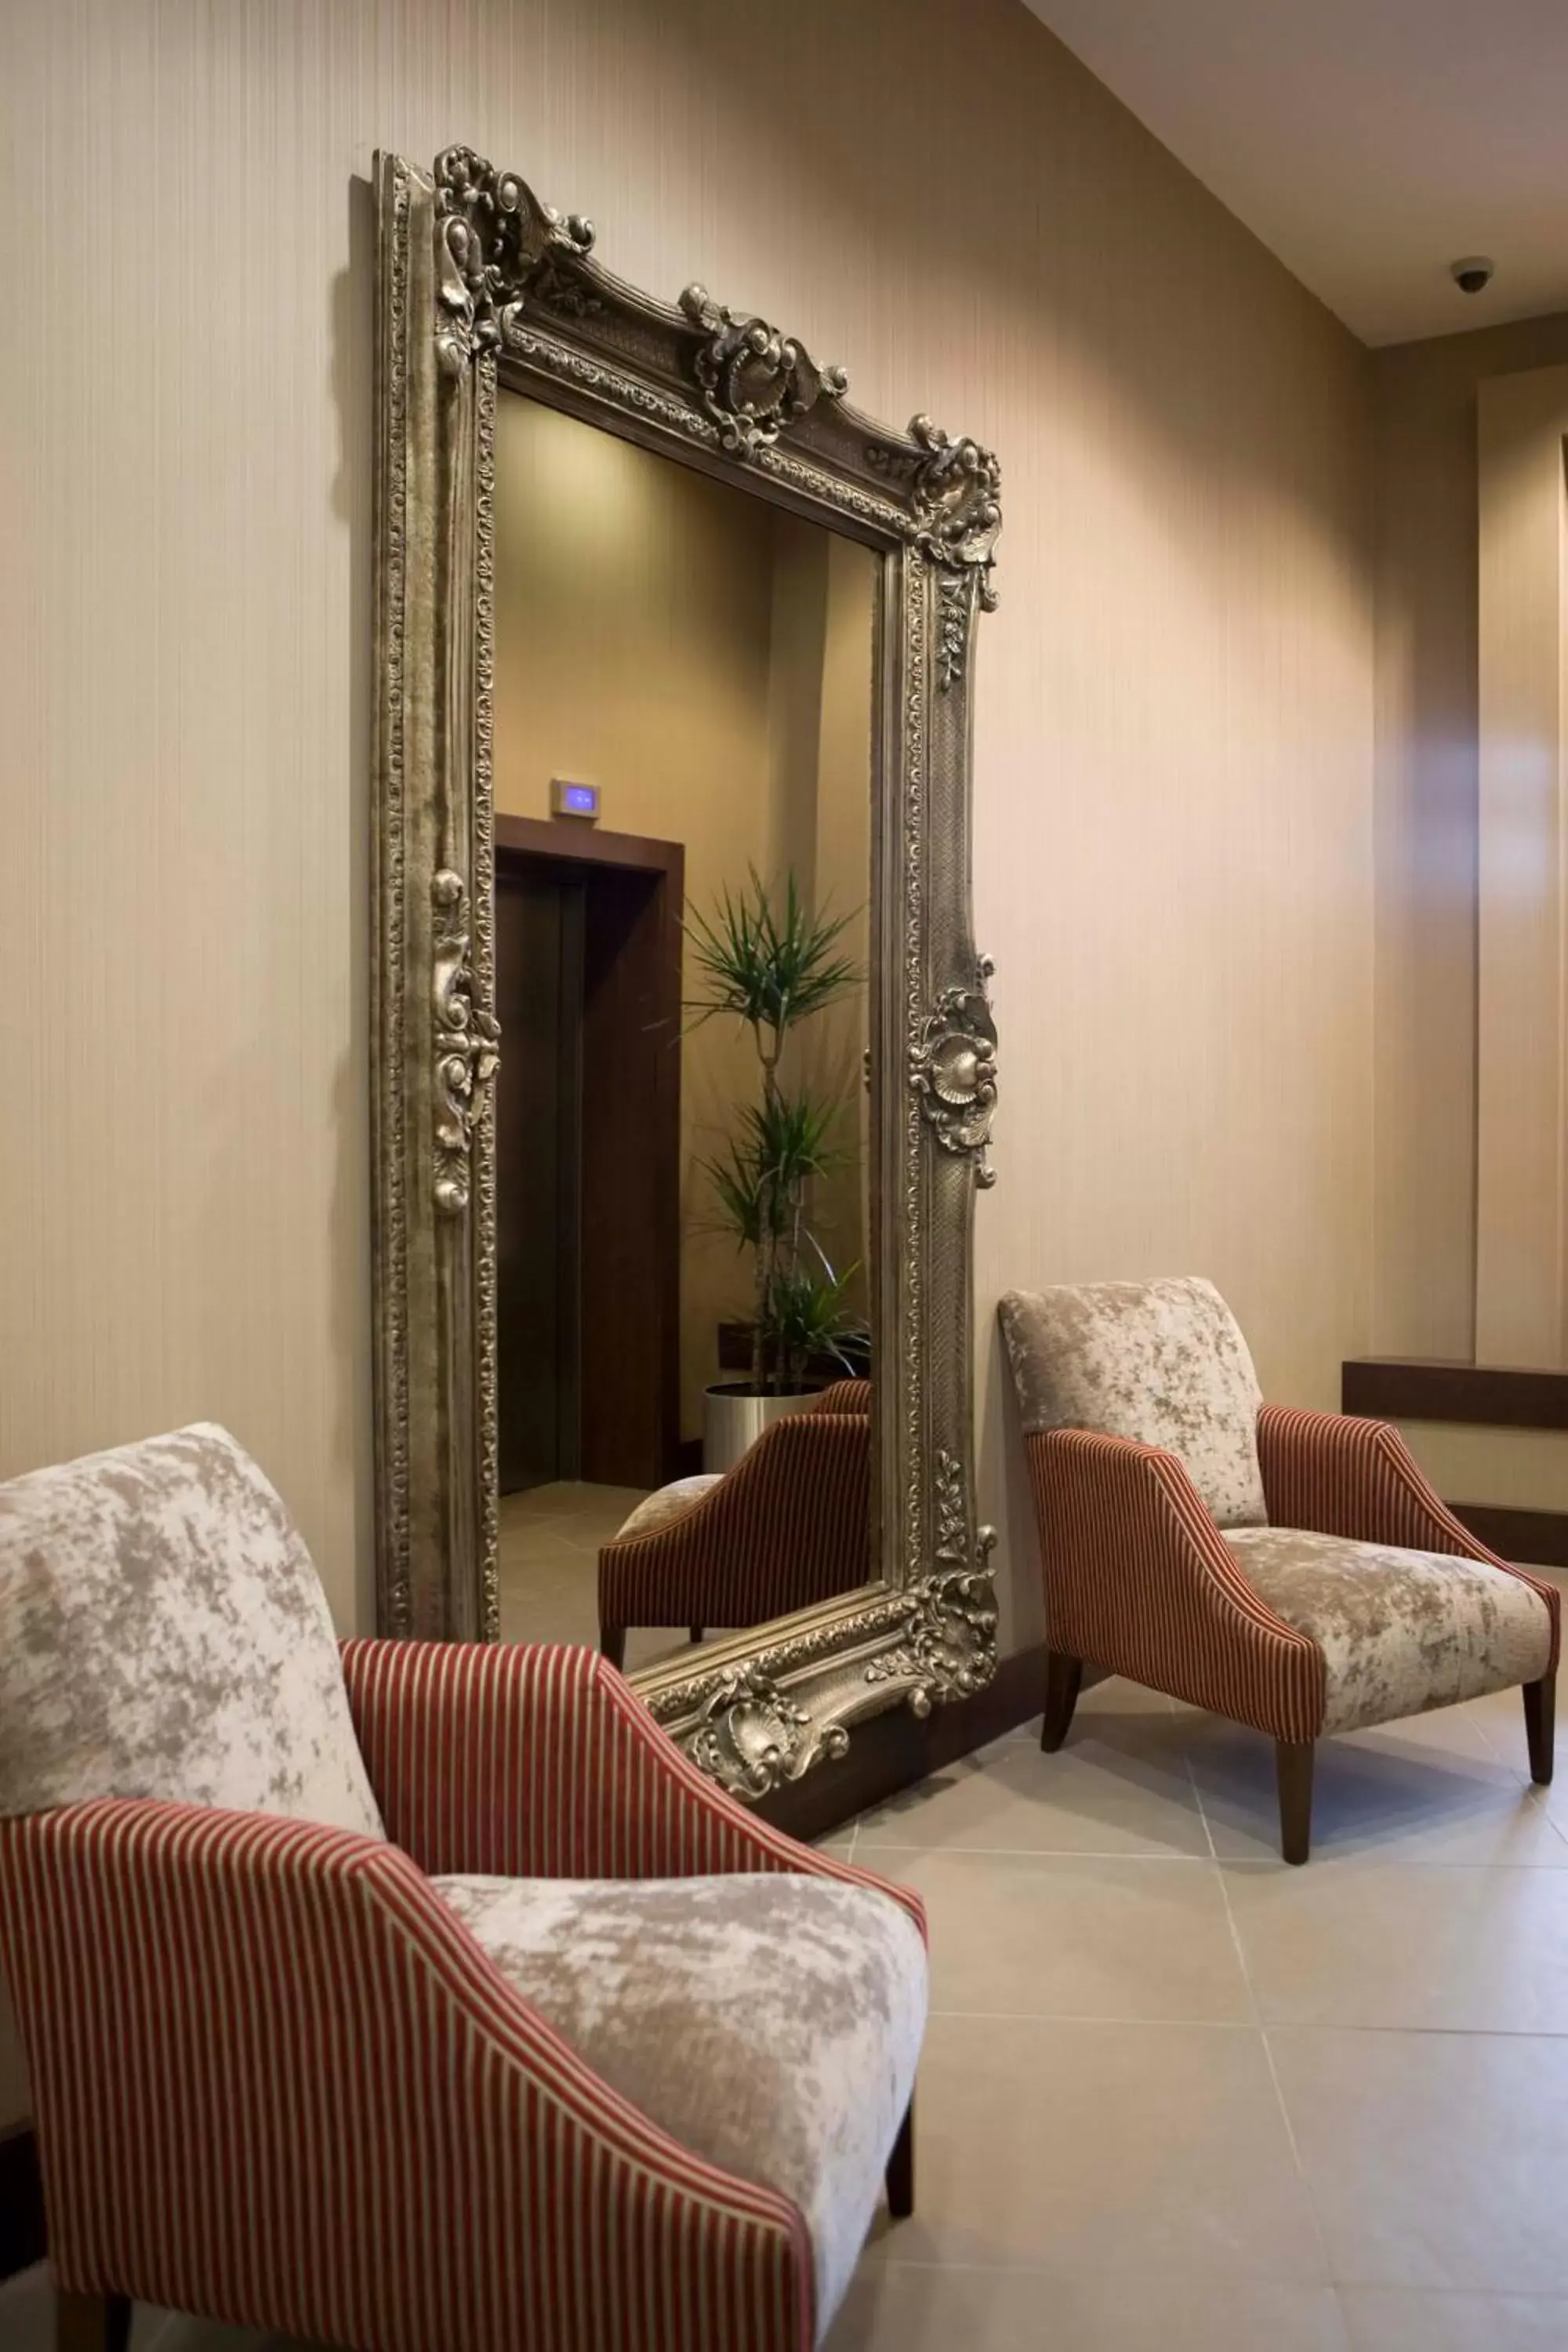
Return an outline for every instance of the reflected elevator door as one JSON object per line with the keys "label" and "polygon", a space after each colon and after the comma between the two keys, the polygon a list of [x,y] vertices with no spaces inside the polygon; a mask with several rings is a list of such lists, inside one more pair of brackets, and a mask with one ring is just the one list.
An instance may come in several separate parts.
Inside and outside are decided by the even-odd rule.
{"label": "reflected elevator door", "polygon": [[499,875],[496,892],[497,997],[503,1056],[496,1108],[500,1487],[502,1494],[582,1475],[582,1184],[584,884],[580,878],[531,865]]}

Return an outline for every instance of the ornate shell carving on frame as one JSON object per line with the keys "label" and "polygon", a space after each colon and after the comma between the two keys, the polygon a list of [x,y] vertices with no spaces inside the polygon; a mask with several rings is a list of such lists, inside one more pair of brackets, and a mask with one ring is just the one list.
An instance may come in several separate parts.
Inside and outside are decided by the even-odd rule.
{"label": "ornate shell carving on frame", "polygon": [[795,1703],[778,1687],[760,1663],[749,1662],[717,1674],[704,1696],[687,1744],[693,1759],[732,1793],[754,1801],[785,1781],[798,1779],[819,1758],[837,1758],[847,1751],[848,1733],[840,1723],[818,1721],[810,1709]]}
{"label": "ornate shell carving on frame", "polygon": [[539,201],[518,174],[498,169],[466,146],[453,145],[437,156],[434,174],[442,260],[439,298],[443,317],[437,339],[443,363],[452,374],[459,376],[479,352],[500,344],[506,311],[522,306],[531,290],[562,310],[597,305],[572,267],[591,253],[595,236],[592,224],[576,215],[563,216]]}
{"label": "ornate shell carving on frame", "polygon": [[946,989],[923,1024],[910,1063],[910,1080],[941,1150],[972,1157],[977,1187],[989,1190],[996,1179],[988,1159],[991,1122],[996,1098],[996,1034],[988,988],[994,967],[989,959],[980,959],[973,986]]}
{"label": "ornate shell carving on frame", "polygon": [[720,446],[730,455],[750,458],[809,414],[819,398],[841,400],[848,386],[843,369],[817,367],[797,341],[759,319],[741,317],[713,301],[702,287],[694,283],[682,291],[679,308],[705,339],[692,359],[692,370],[707,414],[719,431]]}
{"label": "ornate shell carving on frame", "polygon": [[493,1637],[497,1626],[496,1262],[492,1096],[501,1042],[493,1007],[490,707],[495,655],[493,449],[501,389],[543,400],[859,541],[878,557],[875,826],[881,960],[868,1116],[878,1151],[880,1252],[876,1282],[880,1579],[783,1623],[720,1640],[633,1678],[647,1705],[705,1771],[750,1801],[844,1754],[854,1727],[900,1704],[918,1714],[980,1689],[996,1664],[989,1531],[973,1525],[970,1239],[996,1095],[996,1034],[968,907],[971,710],[976,616],[991,607],[1001,476],[993,453],[919,416],[900,435],[853,410],[842,370],[818,365],[802,341],[692,285],[670,305],[620,281],[599,261],[591,223],[542,204],[521,177],[456,144],[425,171],[392,155],[377,158],[379,220],[374,1159],[378,1615],[385,1633]]}

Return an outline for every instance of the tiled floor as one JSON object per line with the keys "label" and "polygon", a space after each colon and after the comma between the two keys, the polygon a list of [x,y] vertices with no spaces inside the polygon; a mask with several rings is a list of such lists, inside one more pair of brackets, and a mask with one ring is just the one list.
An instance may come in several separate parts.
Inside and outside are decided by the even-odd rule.
{"label": "tiled floor", "polygon": [[[1568,2352],[1568,1790],[1530,1789],[1519,1700],[1512,1695],[1327,1746],[1320,1754],[1317,1846],[1305,1871],[1279,1863],[1268,1744],[1118,1682],[1086,1694],[1068,1748],[1049,1758],[1023,1732],[909,1792],[833,1841],[871,1867],[920,1887],[931,1912],[934,1986],[920,2093],[916,2218],[875,2232],[830,2352]],[[0,2293],[4,2352],[43,2352],[48,2290],[37,2277]],[[142,2315],[137,2352],[229,2352],[254,2340]]]}
{"label": "tiled floor", "polygon": [[1516,1693],[1321,1748],[1313,1861],[1302,1871],[1277,1860],[1271,1753],[1266,1741],[1115,1681],[1086,1695],[1068,1748],[1045,1758],[1029,1736],[1004,1741],[858,1823],[849,1851],[867,1866],[920,1887],[931,1916],[933,2010],[921,2071],[917,2217],[873,2238],[831,2352],[1568,2352],[1568,2236],[1559,2220],[1568,2175],[1568,1794],[1531,1789]]}
{"label": "tiled floor", "polygon": [[576,1482],[557,1482],[500,1498],[499,1553],[502,1639],[513,1641],[563,1643],[597,1646],[596,1559],[600,1545],[613,1536],[643,1496],[642,1491]]}

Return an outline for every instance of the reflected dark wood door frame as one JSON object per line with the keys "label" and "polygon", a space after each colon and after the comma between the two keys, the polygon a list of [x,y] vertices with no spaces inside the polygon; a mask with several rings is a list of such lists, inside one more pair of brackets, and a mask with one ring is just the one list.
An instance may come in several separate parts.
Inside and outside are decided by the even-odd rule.
{"label": "reflected dark wood door frame", "polygon": [[[580,1264],[581,1275],[578,1366],[581,1402],[580,1475],[588,1481],[652,1487],[679,1474],[679,1186],[681,978],[684,854],[681,845],[600,831],[577,823],[497,815],[494,825],[498,897],[512,879],[549,871],[583,887],[583,999],[581,1037]],[[527,1342],[525,1332],[500,1333],[503,1421],[506,1356]],[[501,1093],[508,1071],[507,1037],[502,1032]],[[498,1093],[498,1117],[510,1116]],[[498,1225],[508,1212],[498,1199]]]}

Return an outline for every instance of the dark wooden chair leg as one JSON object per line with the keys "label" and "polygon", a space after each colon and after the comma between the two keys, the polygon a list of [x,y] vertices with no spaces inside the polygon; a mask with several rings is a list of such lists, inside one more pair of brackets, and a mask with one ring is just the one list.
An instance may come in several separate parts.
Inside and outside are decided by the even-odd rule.
{"label": "dark wooden chair leg", "polygon": [[1314,1743],[1277,1741],[1277,1768],[1282,1854],[1287,1864],[1300,1864],[1308,1861],[1310,1843]]}
{"label": "dark wooden chair leg", "polygon": [[1082,1660],[1062,1653],[1047,1649],[1046,1699],[1041,1740],[1042,1750],[1053,1753],[1061,1748],[1071,1724],[1081,1683]]}
{"label": "dark wooden chair leg", "polygon": [[1555,1675],[1521,1686],[1531,1779],[1536,1784],[1550,1784],[1553,1777]]}
{"label": "dark wooden chair leg", "polygon": [[120,2296],[56,2292],[56,2352],[128,2352],[132,2318],[131,2301]]}
{"label": "dark wooden chair leg", "polygon": [[693,1644],[700,1643],[704,1637],[704,1628],[700,1624],[691,1624],[689,1629],[690,1640]]}
{"label": "dark wooden chair leg", "polygon": [[614,1667],[623,1669],[626,1639],[626,1628],[601,1625],[600,1652]]}
{"label": "dark wooden chair leg", "polygon": [[912,2097],[900,2128],[886,2170],[887,2195],[890,2218],[897,2221],[910,2218],[914,2209],[913,2101]]}

